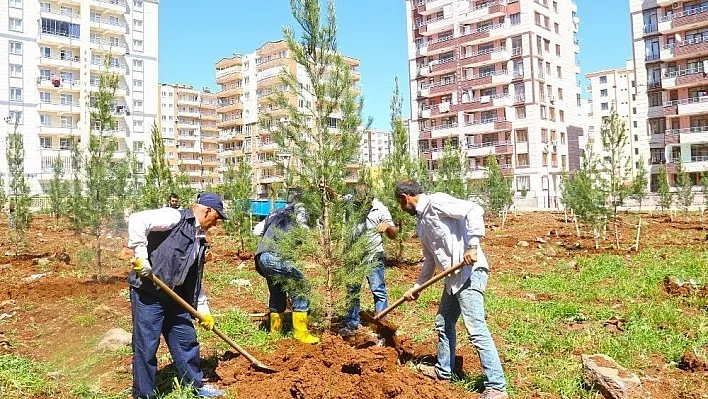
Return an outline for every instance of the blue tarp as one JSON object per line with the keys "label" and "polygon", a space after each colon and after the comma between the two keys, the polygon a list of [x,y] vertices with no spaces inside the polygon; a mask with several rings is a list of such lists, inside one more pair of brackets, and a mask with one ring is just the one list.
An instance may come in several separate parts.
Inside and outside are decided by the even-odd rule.
{"label": "blue tarp", "polygon": [[[250,208],[252,215],[262,217],[269,215],[271,211],[271,200],[250,200]],[[287,202],[283,200],[275,200],[274,205],[276,210],[283,208],[287,206]]]}

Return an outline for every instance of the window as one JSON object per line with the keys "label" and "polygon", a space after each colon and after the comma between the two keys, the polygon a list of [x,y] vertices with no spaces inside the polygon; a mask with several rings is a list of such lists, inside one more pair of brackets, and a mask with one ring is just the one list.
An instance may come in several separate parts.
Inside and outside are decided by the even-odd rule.
{"label": "window", "polygon": [[607,97],[608,95],[608,90],[606,89],[602,89],[601,92],[601,97]]}
{"label": "window", "polygon": [[559,25],[558,23],[554,23],[554,30],[556,34],[559,34]]}
{"label": "window", "polygon": [[47,104],[51,103],[51,94],[48,92],[40,92],[40,102],[43,103]]}
{"label": "window", "polygon": [[9,0],[9,7],[16,8],[22,8],[22,0]]}
{"label": "window", "polygon": [[143,49],[143,41],[141,40],[133,40],[133,46],[134,50],[142,51]]}
{"label": "window", "polygon": [[[530,176],[517,176],[516,179],[517,190],[520,191],[524,191],[524,190],[528,191],[530,188]],[[517,164],[519,164],[518,161]]]}
{"label": "window", "polygon": [[558,13],[558,5],[557,1],[554,1],[553,4],[553,9],[555,13]]}
{"label": "window", "polygon": [[555,46],[556,50],[556,54],[557,56],[561,56],[561,48],[559,44],[556,44]]}
{"label": "window", "polygon": [[636,120],[634,121],[633,122],[633,127],[636,128],[638,127],[638,124]]}
{"label": "window", "polygon": [[606,84],[607,82],[607,76],[603,75],[604,76],[600,76],[599,81],[602,84]]}
{"label": "window", "polygon": [[72,148],[72,139],[70,138],[60,138],[60,149],[63,150],[68,150]]}
{"label": "window", "polygon": [[516,25],[521,23],[520,13],[517,13],[509,15],[510,23],[512,25]]}
{"label": "window", "polygon": [[22,55],[22,44],[23,43],[19,42],[10,41],[9,44],[9,53],[11,54]]}
{"label": "window", "polygon": [[558,100],[563,100],[563,90],[562,88],[558,88]]}
{"label": "window", "polygon": [[564,122],[564,112],[563,110],[559,110],[559,118],[560,122]]}
{"label": "window", "polygon": [[22,19],[14,18],[10,17],[12,18],[9,18],[9,30],[12,31],[18,32],[22,32]]}
{"label": "window", "polygon": [[137,128],[142,128],[143,126],[143,121],[141,120],[134,120],[133,123],[134,127]]}
{"label": "window", "polygon": [[40,5],[40,11],[43,12],[51,12],[51,4],[46,2],[41,2]]}
{"label": "window", "polygon": [[143,21],[138,19],[134,19],[134,28],[140,30],[142,30],[143,25]]}
{"label": "window", "polygon": [[22,101],[22,89],[20,88],[12,88],[11,86],[10,91],[10,100],[13,101]]}
{"label": "window", "polygon": [[143,106],[143,101],[139,100],[134,100],[133,102],[133,106],[137,111],[138,109],[142,110]]}
{"label": "window", "polygon": [[635,107],[633,107],[633,114],[636,115],[637,113],[637,108]]}
{"label": "window", "polygon": [[22,111],[10,111],[9,114],[9,120],[11,124],[22,124]]}
{"label": "window", "polygon": [[133,150],[136,152],[142,152],[144,148],[144,143],[140,141],[137,141],[133,142]]}
{"label": "window", "polygon": [[51,137],[40,137],[40,148],[45,149],[51,149],[52,141]]}
{"label": "window", "polygon": [[47,114],[40,114],[40,124],[43,126],[51,126],[51,116]]}
{"label": "window", "polygon": [[604,102],[606,103],[601,103],[601,110],[608,110],[609,108],[608,103]]}
{"label": "window", "polygon": [[63,128],[72,128],[74,127],[73,118],[72,116],[61,116],[60,119],[60,126]]}
{"label": "window", "polygon": [[562,78],[562,68],[561,66],[557,66],[557,74],[558,78]]}
{"label": "window", "polygon": [[63,105],[73,105],[73,96],[70,94],[61,94],[60,97],[60,104]]}
{"label": "window", "polygon": [[526,110],[525,106],[520,106],[522,107],[516,107],[516,119],[525,119],[526,117]]}
{"label": "window", "polygon": [[516,142],[520,142],[519,143],[528,141],[528,135],[526,130],[516,130]]}
{"label": "window", "polygon": [[16,64],[10,64],[9,69],[9,76],[12,77],[18,78],[22,78],[22,65]]}
{"label": "window", "polygon": [[143,7],[143,1],[141,0],[134,0],[133,3],[134,7],[140,9],[144,8]]}
{"label": "window", "polygon": [[143,85],[143,81],[141,80],[137,80],[137,79],[133,81],[133,87],[137,89],[142,89]]}

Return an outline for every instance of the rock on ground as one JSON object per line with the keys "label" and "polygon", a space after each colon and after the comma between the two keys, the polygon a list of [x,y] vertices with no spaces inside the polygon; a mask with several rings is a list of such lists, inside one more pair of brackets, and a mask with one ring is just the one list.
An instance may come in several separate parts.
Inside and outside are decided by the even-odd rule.
{"label": "rock on ground", "polygon": [[116,351],[123,347],[132,344],[132,334],[120,328],[115,328],[109,330],[104,336],[104,337],[98,345],[98,349],[101,350]]}
{"label": "rock on ground", "polygon": [[581,355],[583,366],[583,381],[588,387],[597,389],[606,399],[628,399],[633,397],[632,394],[642,383],[635,374],[629,372],[610,357],[603,354],[596,354],[594,355]]}

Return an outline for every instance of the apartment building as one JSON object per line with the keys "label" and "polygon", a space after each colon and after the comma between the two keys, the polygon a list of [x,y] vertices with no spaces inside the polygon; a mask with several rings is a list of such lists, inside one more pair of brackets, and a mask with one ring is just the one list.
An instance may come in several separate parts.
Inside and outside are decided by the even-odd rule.
{"label": "apartment building", "polygon": [[373,129],[367,129],[362,134],[362,141],[360,155],[360,164],[367,166],[379,166],[386,156],[388,156],[391,150],[391,132],[383,130]]}
{"label": "apartment building", "polygon": [[417,138],[419,153],[427,159],[431,170],[435,170],[445,142],[461,147],[465,152],[468,179],[482,179],[485,173],[484,158],[494,153],[504,172],[513,178],[513,188],[518,192],[526,191],[526,199],[534,198],[538,207],[559,207],[559,185],[562,171],[579,163],[580,150],[569,151],[569,143],[577,143],[582,130],[579,118],[580,98],[577,32],[578,28],[577,7],[573,0],[408,0],[406,4],[411,102],[411,135]]}
{"label": "apartment building", "polygon": [[[246,54],[235,54],[216,63],[216,83],[221,87],[217,93],[218,103],[219,159],[222,170],[230,163],[249,162],[253,171],[254,189],[258,196],[265,197],[270,195],[273,184],[283,182],[284,174],[281,165],[286,168],[297,167],[297,160],[293,159],[287,149],[280,148],[271,136],[272,129],[267,127],[266,117],[287,121],[288,111],[277,106],[274,101],[275,93],[287,92],[288,88],[281,83],[281,75],[287,71],[297,76],[299,84],[305,90],[301,93],[289,93],[288,97],[292,105],[304,111],[310,108],[314,100],[307,92],[311,85],[303,68],[294,61],[285,42],[281,40],[264,44],[254,52]],[[359,164],[355,158],[345,171],[346,181],[353,182],[357,181]],[[358,69],[360,61],[345,56],[345,60],[350,66],[356,82],[360,80]],[[333,114],[330,119],[330,127],[336,128],[341,117]]]}
{"label": "apartment building", "polygon": [[33,194],[45,192],[52,176],[55,159],[61,157],[68,173],[72,172],[70,149],[78,141],[86,143],[91,132],[89,106],[98,90],[100,74],[107,70],[120,75],[115,116],[118,121],[117,129],[113,134],[119,141],[119,152],[124,155],[126,150],[133,150],[138,160],[138,167],[143,169],[149,161],[145,153],[145,144],[150,139],[149,130],[158,112],[157,99],[154,94],[157,90],[158,58],[158,0],[153,0],[10,0],[0,3],[0,14],[8,18],[0,26],[0,75],[4,81],[0,86],[0,114],[8,124],[0,129],[0,170],[6,171],[5,146],[7,132],[12,130],[16,120],[23,135],[26,155],[25,169]]}
{"label": "apartment building", "polygon": [[649,163],[649,158],[644,137],[644,131],[640,134],[639,124],[646,124],[646,116],[640,114],[638,107],[638,96],[646,95],[644,86],[638,86],[635,79],[633,60],[628,60],[623,68],[611,69],[588,73],[585,77],[591,82],[587,89],[591,96],[588,101],[590,108],[588,116],[587,142],[593,145],[593,151],[601,157],[605,152],[602,145],[601,132],[604,119],[609,117],[613,106],[616,110],[618,115],[626,124],[628,140],[625,147],[626,155],[630,158],[631,168],[633,176],[640,162]]}
{"label": "apartment building", "polygon": [[161,105],[158,126],[161,131],[169,164],[176,175],[182,171],[188,175],[192,187],[202,189],[219,183],[218,162],[218,130],[216,126],[217,116],[216,112],[217,104],[217,98],[215,93],[211,93],[207,87],[198,92],[192,86],[177,84],[161,84],[159,97]]}
{"label": "apartment building", "polygon": [[675,175],[679,161],[683,163],[686,169],[697,184],[701,172],[708,170],[708,69],[708,1],[642,0],[630,0],[636,82],[646,87],[646,94],[637,97],[639,113],[647,118],[647,123],[639,125],[638,133],[645,138],[650,156],[652,190],[657,189],[660,164],[665,164],[671,182],[675,181]]}

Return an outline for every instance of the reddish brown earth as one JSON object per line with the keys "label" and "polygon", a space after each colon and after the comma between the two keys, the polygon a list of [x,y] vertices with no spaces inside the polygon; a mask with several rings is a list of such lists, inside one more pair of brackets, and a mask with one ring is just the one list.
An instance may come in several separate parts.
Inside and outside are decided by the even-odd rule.
{"label": "reddish brown earth", "polygon": [[[55,229],[50,219],[37,217],[30,235],[30,255],[18,259],[1,255],[10,249],[4,242],[0,243],[0,312],[17,314],[0,324],[0,344],[4,352],[15,353],[62,367],[74,365],[95,354],[95,343],[109,328],[120,327],[130,330],[130,307],[125,293],[129,254],[120,253],[126,242],[125,238],[104,239],[106,266],[103,282],[97,283],[88,267],[80,261],[79,252],[92,244],[90,237],[85,237],[83,245],[68,229]],[[257,353],[259,359],[282,370],[279,374],[268,375],[252,370],[244,359],[217,352],[211,341],[203,346],[203,357],[218,357],[215,375],[209,379],[241,397],[260,398],[417,398],[478,397],[459,388],[428,380],[401,363],[398,354],[391,348],[371,347],[356,349],[339,338],[326,335],[321,346],[307,346],[288,340],[279,341],[273,354]],[[573,223],[565,223],[563,214],[538,213],[510,216],[503,231],[490,224],[485,245],[494,273],[539,274],[559,260],[571,260],[577,257],[603,253],[629,254],[634,238],[634,216],[625,216],[621,229],[621,249],[612,248],[612,232],[595,250],[592,237],[586,233],[578,239]],[[699,399],[708,391],[708,374],[693,358],[685,357],[688,371],[669,366],[668,360],[656,357],[642,377],[645,397]],[[669,221],[667,215],[644,216],[640,250],[651,247],[706,248],[706,234],[697,222]],[[100,381],[101,392],[123,392],[130,384],[130,355],[125,354],[106,358],[83,371],[87,380]],[[265,304],[242,290],[229,286],[210,298],[210,305],[217,311],[235,306],[249,313],[265,312]],[[222,246],[223,231],[216,230],[209,239],[214,243],[207,268],[235,269],[241,263],[244,270],[253,270],[253,260],[241,260],[237,249]],[[435,354],[435,336],[430,325],[420,326],[430,330],[430,336],[423,344],[413,345],[406,341],[407,354],[403,360],[417,360]],[[476,354],[470,345],[461,345],[458,351],[463,372],[474,375],[480,373]],[[69,254],[69,264],[56,260],[45,266],[34,264],[33,258],[65,252]],[[415,263],[399,265],[402,282],[414,282],[419,269]],[[160,368],[168,365],[166,345],[160,347]],[[522,397],[554,398],[558,396],[540,392],[531,392]],[[621,321],[610,321],[606,327],[621,333]],[[521,292],[496,292],[500,294],[528,298],[529,294]],[[537,293],[531,300],[542,302],[552,297]],[[93,317],[94,323],[78,322],[83,317]],[[4,218],[0,218],[0,232],[7,228]],[[45,275],[30,281],[29,276],[41,273]],[[521,369],[510,371],[513,376],[525,372]],[[522,240],[528,243],[526,247],[518,244]],[[62,396],[72,398],[69,390]],[[495,289],[492,278],[489,289]]]}

